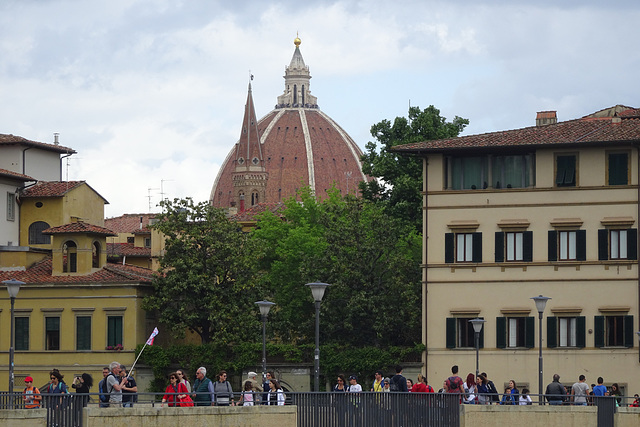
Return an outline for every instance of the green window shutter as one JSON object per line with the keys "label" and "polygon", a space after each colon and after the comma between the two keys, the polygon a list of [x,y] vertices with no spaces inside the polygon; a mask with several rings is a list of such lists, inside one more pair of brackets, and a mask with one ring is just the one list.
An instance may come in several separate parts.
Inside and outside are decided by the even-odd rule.
{"label": "green window shutter", "polygon": [[636,338],[633,321],[633,315],[625,315],[624,318],[624,346],[628,348],[634,348],[634,341]]}
{"label": "green window shutter", "polygon": [[119,344],[123,344],[122,336],[123,332],[122,327],[122,316],[108,316],[108,322],[107,345],[110,346],[115,346]]}
{"label": "green window shutter", "polygon": [[473,232],[472,235],[472,251],[473,249],[472,258],[472,262],[482,263],[482,232]]}
{"label": "green window shutter", "polygon": [[547,319],[547,348],[557,348],[557,317],[553,316],[549,316]]}
{"label": "green window shutter", "polygon": [[577,316],[576,319],[576,348],[584,348],[586,345],[586,320],[585,316]]}
{"label": "green window shutter", "polygon": [[495,262],[498,263],[504,262],[504,237],[505,233],[503,232],[496,232],[495,235]]}
{"label": "green window shutter", "polygon": [[[479,347],[480,349],[484,348],[484,336],[486,327],[486,323],[485,323],[479,335]],[[484,319],[484,317],[479,317],[482,319]],[[475,345],[475,342],[474,343]]]}
{"label": "green window shutter", "polygon": [[15,330],[14,333],[14,346],[15,350],[25,351],[29,350],[29,317],[15,317],[15,321],[14,326]]}
{"label": "green window shutter", "polygon": [[608,238],[609,234],[607,229],[598,229],[598,260],[609,260],[609,247]]}
{"label": "green window shutter", "polygon": [[577,261],[586,261],[586,230],[576,230],[576,257]]}
{"label": "green window shutter", "polygon": [[637,229],[627,229],[627,259],[634,260],[638,259],[637,254]]}
{"label": "green window shutter", "polygon": [[533,254],[533,231],[523,231],[523,262],[532,262]]}
{"label": "green window shutter", "polygon": [[549,230],[548,233],[548,260],[551,261],[557,261],[557,231],[553,230]]}
{"label": "green window shutter", "polygon": [[608,165],[608,185],[628,185],[628,153],[612,153],[608,155],[609,164]]}
{"label": "green window shutter", "polygon": [[504,317],[496,317],[496,348],[506,348],[506,320],[508,320]]}
{"label": "green window shutter", "polygon": [[76,349],[80,351],[85,350],[91,350],[91,316],[77,316],[76,319]]}
{"label": "green window shutter", "polygon": [[445,263],[454,263],[455,258],[454,253],[454,233],[446,233],[445,236]]}
{"label": "green window shutter", "polygon": [[605,316],[594,316],[594,347],[599,348],[604,347],[605,337],[604,332]]}
{"label": "green window shutter", "polygon": [[535,348],[535,317],[525,317],[525,348]]}
{"label": "green window shutter", "polygon": [[456,348],[456,324],[457,318],[446,318],[446,348]]}

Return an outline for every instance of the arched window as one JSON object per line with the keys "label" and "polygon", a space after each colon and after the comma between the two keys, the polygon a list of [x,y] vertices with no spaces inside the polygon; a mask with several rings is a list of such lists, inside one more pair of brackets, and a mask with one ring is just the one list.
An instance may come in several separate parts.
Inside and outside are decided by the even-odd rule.
{"label": "arched window", "polygon": [[257,191],[253,191],[251,197],[251,206],[258,204],[259,200],[259,196]]}
{"label": "arched window", "polygon": [[302,98],[302,106],[304,106],[305,102],[305,87],[303,84],[302,86],[301,94]]}
{"label": "arched window", "polygon": [[297,85],[294,85],[293,98],[293,103],[294,105],[297,104]]}
{"label": "arched window", "polygon": [[93,243],[92,248],[92,267],[95,268],[100,268],[101,247],[99,241],[98,243],[97,241]]}
{"label": "arched window", "polygon": [[77,247],[74,241],[66,241],[62,247],[62,271],[66,273],[72,273],[77,272]]}
{"label": "arched window", "polygon": [[45,229],[50,228],[49,224],[43,221],[36,221],[30,225],[28,230],[29,236],[29,244],[51,244],[51,236],[42,234]]}

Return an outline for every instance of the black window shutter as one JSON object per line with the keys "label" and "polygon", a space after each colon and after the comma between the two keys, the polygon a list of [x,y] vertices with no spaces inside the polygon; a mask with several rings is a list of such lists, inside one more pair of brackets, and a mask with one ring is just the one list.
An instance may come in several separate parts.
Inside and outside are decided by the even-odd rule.
{"label": "black window shutter", "polygon": [[577,316],[576,319],[576,348],[584,348],[586,345],[586,320],[585,316]]}
{"label": "black window shutter", "polygon": [[553,230],[549,230],[548,233],[548,260],[551,261],[557,261],[557,231]]}
{"label": "black window shutter", "polygon": [[557,317],[549,316],[547,319],[547,348],[557,348]]}
{"label": "black window shutter", "polygon": [[456,324],[457,318],[446,318],[446,348],[456,348]]}
{"label": "black window shutter", "polygon": [[577,261],[586,261],[586,230],[576,230],[576,257]]}
{"label": "black window shutter", "polygon": [[535,317],[525,317],[525,348],[535,348]]}
{"label": "black window shutter", "polygon": [[496,317],[496,348],[506,348],[506,317]]}
{"label": "black window shutter", "polygon": [[472,257],[472,261],[478,263],[482,262],[482,232],[476,232],[472,234],[472,248],[473,252]]}
{"label": "black window shutter", "polygon": [[484,326],[479,335],[479,347],[480,349],[484,348],[484,336],[485,328]]}
{"label": "black window shutter", "polygon": [[533,255],[533,231],[523,231],[523,262],[531,262]]}
{"label": "black window shutter", "polygon": [[633,319],[634,315],[625,315],[624,318],[624,346],[628,348],[634,348],[634,340],[636,336],[634,328]]}
{"label": "black window shutter", "polygon": [[445,233],[445,263],[453,263],[455,258],[454,257],[454,233]]}
{"label": "black window shutter", "polygon": [[599,348],[604,347],[605,341],[604,330],[605,316],[594,316],[594,347]]}
{"label": "black window shutter", "polygon": [[633,260],[637,260],[637,229],[627,229],[627,259]]}
{"label": "black window shutter", "polygon": [[598,229],[598,260],[608,260],[609,258],[608,229]]}
{"label": "black window shutter", "polygon": [[498,263],[504,262],[504,232],[496,232],[495,235],[495,262]]}

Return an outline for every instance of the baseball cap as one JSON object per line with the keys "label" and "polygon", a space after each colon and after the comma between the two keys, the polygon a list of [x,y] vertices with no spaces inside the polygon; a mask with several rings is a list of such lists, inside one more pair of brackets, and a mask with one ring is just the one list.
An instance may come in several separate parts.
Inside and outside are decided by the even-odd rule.
{"label": "baseball cap", "polygon": [[25,379],[25,382],[33,382],[33,378],[31,376],[27,376]]}
{"label": "baseball cap", "polygon": [[357,376],[355,375],[350,375],[348,379],[351,380],[356,380],[357,382]]}

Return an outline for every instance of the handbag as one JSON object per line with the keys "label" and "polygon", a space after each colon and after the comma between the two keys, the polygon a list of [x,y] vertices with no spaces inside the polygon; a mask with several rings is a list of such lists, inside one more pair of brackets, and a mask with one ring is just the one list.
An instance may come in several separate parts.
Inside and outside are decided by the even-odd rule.
{"label": "handbag", "polygon": [[179,406],[182,407],[190,407],[194,406],[194,402],[193,401],[189,395],[187,395],[184,397],[185,398],[179,399]]}

